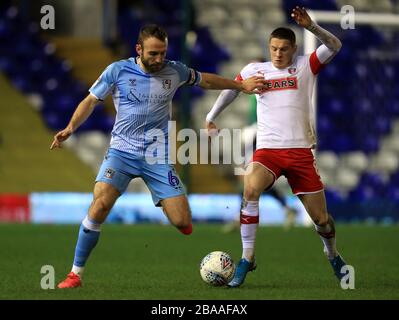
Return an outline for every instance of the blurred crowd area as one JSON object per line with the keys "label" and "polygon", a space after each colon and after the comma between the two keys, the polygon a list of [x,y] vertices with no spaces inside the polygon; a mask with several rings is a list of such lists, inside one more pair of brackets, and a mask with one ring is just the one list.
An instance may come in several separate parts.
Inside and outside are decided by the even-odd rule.
{"label": "blurred crowd area", "polygon": [[[268,60],[267,39],[271,31],[278,26],[289,26],[296,32],[299,53],[303,54],[303,31],[295,25],[290,17],[290,10],[297,5],[314,10],[340,11],[343,5],[352,5],[356,12],[399,14],[399,0],[323,0],[191,0],[102,1],[92,0],[15,1],[5,0],[0,3],[0,73],[40,116],[43,125],[50,134],[65,127],[78,103],[87,95],[87,90],[110,62],[135,55],[134,45],[140,28],[144,23],[157,23],[165,27],[169,35],[168,59],[181,60],[199,71],[216,73],[232,78],[248,63],[261,57]],[[345,30],[336,24],[321,24],[341,39],[343,47],[332,63],[321,72],[318,83],[317,114],[318,147],[316,151],[318,167],[326,188],[326,195],[331,210],[344,217],[356,212],[358,219],[399,220],[399,91],[398,87],[399,53],[399,31],[397,27],[370,24]],[[111,101],[105,101],[96,108],[94,113],[68,142],[67,146],[96,173],[109,143],[109,134],[115,119]],[[205,92],[196,86],[177,93],[175,101],[175,119],[198,130],[203,127],[205,117],[220,91]],[[242,128],[251,126],[248,97],[242,94],[220,118],[219,127]],[[190,180],[193,188],[205,179],[203,193],[210,180],[217,174],[227,179],[228,183],[237,184],[230,167],[214,165],[207,178],[202,172]],[[55,29],[42,30],[40,23],[44,15],[40,10],[45,5],[52,5],[55,11]],[[147,191],[139,181],[131,184],[129,191]],[[2,160],[2,171],[13,165]],[[7,106],[1,105],[0,118]],[[15,110],[15,117],[24,117]],[[0,147],[4,145],[4,133]],[[227,190],[220,187],[220,192]]]}

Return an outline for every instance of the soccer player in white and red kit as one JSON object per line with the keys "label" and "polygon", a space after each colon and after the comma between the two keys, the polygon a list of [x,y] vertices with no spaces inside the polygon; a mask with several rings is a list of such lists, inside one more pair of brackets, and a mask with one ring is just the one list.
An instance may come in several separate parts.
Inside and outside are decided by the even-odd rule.
{"label": "soccer player in white and red kit", "polygon": [[[271,187],[282,174],[286,177],[294,194],[298,196],[311,218],[324,244],[324,250],[334,270],[336,276],[340,279],[345,275],[340,270],[346,264],[336,249],[334,221],[327,211],[324,190],[316,165],[312,149],[316,143],[314,124],[314,110],[312,104],[312,93],[317,74],[337,53],[342,46],[339,39],[313,22],[304,8],[295,7],[291,15],[298,24],[314,34],[322,43],[311,55],[296,56],[295,32],[287,28],[279,28],[270,33],[269,46],[272,61],[261,63],[251,63],[244,67],[236,79],[243,80],[254,75],[263,76],[267,81],[267,88],[257,94],[257,143],[255,152],[244,177],[244,192],[240,216],[243,251],[242,258],[238,264],[233,280],[228,285],[232,287],[238,287],[244,282],[247,272],[256,269],[254,248],[255,248],[256,229],[259,223],[259,199],[262,192]],[[218,114],[238,96],[239,92],[234,90],[223,90],[206,118],[208,131],[217,129],[214,121]]]}

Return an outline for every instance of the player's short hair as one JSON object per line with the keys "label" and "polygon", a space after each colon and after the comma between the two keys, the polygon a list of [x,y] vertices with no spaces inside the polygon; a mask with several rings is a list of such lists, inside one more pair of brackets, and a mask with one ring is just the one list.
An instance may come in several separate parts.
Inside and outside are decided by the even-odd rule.
{"label": "player's short hair", "polygon": [[168,37],[167,32],[161,27],[155,24],[147,24],[140,28],[138,39],[136,42],[142,46],[145,39],[152,37],[154,37],[159,40],[165,43]]}
{"label": "player's short hair", "polygon": [[296,42],[296,37],[294,32],[290,28],[280,27],[276,29],[270,34],[269,41],[269,43],[272,38],[284,39],[290,41],[291,45],[294,46],[295,46]]}

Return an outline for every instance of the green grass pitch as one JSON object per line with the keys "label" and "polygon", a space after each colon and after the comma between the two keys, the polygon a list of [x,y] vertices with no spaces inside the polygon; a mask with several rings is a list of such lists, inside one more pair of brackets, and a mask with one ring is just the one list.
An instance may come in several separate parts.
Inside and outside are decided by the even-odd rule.
{"label": "green grass pitch", "polygon": [[241,242],[239,233],[223,234],[220,225],[195,224],[192,236],[184,236],[171,226],[155,225],[103,225],[101,238],[86,266],[83,287],[70,290],[42,290],[40,284],[42,275],[40,271],[43,265],[52,265],[55,270],[56,285],[70,271],[79,226],[0,224],[0,248],[2,279],[0,286],[0,299],[82,299],[173,300],[216,299],[227,300],[310,299],[399,299],[399,226],[337,225],[338,247],[343,256],[355,269],[355,290],[343,290],[333,275],[332,270],[322,251],[322,243],[313,229],[298,227],[286,232],[280,227],[262,227],[257,230],[257,270],[249,274],[243,286],[237,289],[222,287],[212,287],[203,282],[199,274],[199,262],[209,251],[220,250],[229,252],[236,262],[241,255]]}

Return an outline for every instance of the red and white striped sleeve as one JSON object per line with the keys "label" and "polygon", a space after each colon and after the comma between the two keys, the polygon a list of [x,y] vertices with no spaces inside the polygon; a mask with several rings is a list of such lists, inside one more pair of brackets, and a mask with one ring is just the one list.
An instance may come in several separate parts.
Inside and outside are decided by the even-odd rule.
{"label": "red and white striped sleeve", "polygon": [[320,61],[317,55],[317,50],[316,50],[310,55],[309,59],[310,67],[313,74],[318,74],[323,67],[323,65]]}
{"label": "red and white striped sleeve", "polygon": [[332,50],[327,47],[328,46],[322,45],[321,44],[311,55],[310,53],[309,59],[310,67],[313,74],[318,74],[323,67],[331,61],[333,57],[337,54],[337,51]]}

